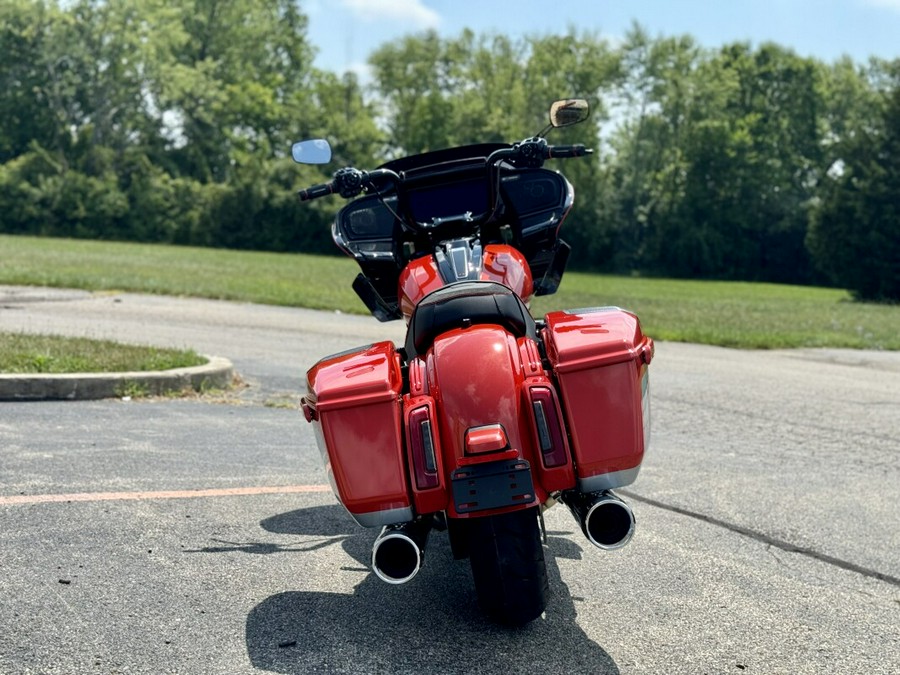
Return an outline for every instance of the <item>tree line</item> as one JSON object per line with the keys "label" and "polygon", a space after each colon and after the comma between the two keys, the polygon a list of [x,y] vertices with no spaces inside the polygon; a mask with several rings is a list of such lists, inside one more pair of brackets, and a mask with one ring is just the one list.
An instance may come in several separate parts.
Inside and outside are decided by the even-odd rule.
{"label": "tree line", "polygon": [[[302,7],[292,0],[78,0],[7,0],[0,8],[0,232],[272,250],[333,253],[328,226],[340,199],[299,204],[296,189],[325,180],[340,165],[370,168],[396,156],[472,142],[511,141],[533,135],[545,125],[549,101],[574,94],[591,100],[591,123],[553,132],[553,143],[582,142],[596,148],[594,156],[558,166],[575,185],[577,204],[562,232],[574,249],[573,266],[598,271],[700,278],[837,284],[865,299],[900,300],[900,59],[859,64],[845,58],[831,64],[800,56],[780,45],[736,43],[713,49],[701,47],[689,36],[651,36],[637,24],[616,43],[592,32],[514,37],[465,31],[452,39],[422,32],[382,46],[369,57],[370,80],[316,69]],[[330,139],[336,156],[330,167],[300,167],[289,159],[291,142],[316,136]]]}

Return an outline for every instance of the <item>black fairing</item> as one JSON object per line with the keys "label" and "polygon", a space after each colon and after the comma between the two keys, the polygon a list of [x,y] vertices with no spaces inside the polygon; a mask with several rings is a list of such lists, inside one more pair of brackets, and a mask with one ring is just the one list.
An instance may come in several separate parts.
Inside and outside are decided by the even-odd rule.
{"label": "black fairing", "polygon": [[[371,312],[382,321],[399,318],[398,283],[400,274],[410,259],[433,254],[438,242],[475,236],[482,246],[507,242],[521,252],[529,263],[537,296],[556,292],[570,249],[558,236],[560,226],[572,202],[571,186],[560,173],[542,168],[516,168],[506,164],[501,167],[500,198],[503,203],[494,220],[480,224],[452,218],[470,212],[474,219],[490,211],[488,177],[485,160],[494,150],[510,147],[506,144],[481,144],[431,152],[395,160],[382,166],[403,174],[404,184],[402,201],[392,189],[381,195],[372,194],[359,197],[344,207],[336,218],[333,233],[337,245],[355,259],[368,283],[356,282],[354,288]],[[452,223],[429,232],[413,232],[402,226],[397,217],[401,212],[421,223],[450,217]]]}

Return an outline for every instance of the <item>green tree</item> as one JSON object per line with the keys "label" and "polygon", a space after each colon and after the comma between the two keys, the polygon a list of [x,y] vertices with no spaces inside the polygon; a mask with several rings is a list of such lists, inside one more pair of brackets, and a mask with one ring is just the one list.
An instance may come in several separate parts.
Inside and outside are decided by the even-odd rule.
{"label": "green tree", "polygon": [[546,126],[548,106],[552,100],[576,95],[591,99],[597,116],[602,117],[601,90],[617,73],[617,60],[606,42],[590,35],[531,36],[515,41],[500,35],[477,35],[466,29],[457,38],[443,39],[433,32],[410,36],[380,48],[370,57],[375,89],[382,102],[391,149],[400,154],[409,154],[469,143],[514,141],[534,134]]}
{"label": "green tree", "polygon": [[[253,246],[267,248],[300,245],[288,232],[297,223],[270,224],[266,217],[289,214],[278,206],[306,176],[302,169],[291,174],[283,167],[292,141],[317,127],[321,117],[326,78],[316,77],[311,68],[312,51],[305,38],[306,19],[291,0],[203,0],[179,5],[163,0],[80,0],[62,5],[14,0],[0,8],[0,46],[5,52],[0,64],[0,111],[9,111],[0,122],[0,156],[7,161],[0,173],[0,203],[5,204],[0,230],[62,235]],[[371,119],[349,142],[375,132]],[[365,114],[358,91],[347,99]],[[227,212],[229,225],[214,216]]]}
{"label": "green tree", "polygon": [[702,93],[698,90],[706,81],[697,72],[701,64],[701,52],[693,40],[686,37],[652,39],[640,25],[633,25],[620,48],[623,76],[612,98],[617,127],[609,132],[609,156],[605,158],[610,194],[603,216],[613,237],[610,265],[613,270],[623,271],[660,269],[660,261],[668,259],[671,237],[681,229],[674,221],[674,212],[683,200],[687,170],[684,146],[688,132],[696,118],[706,115],[697,107],[716,108],[717,92],[712,86]]}
{"label": "green tree", "polygon": [[816,80],[814,65],[772,44],[754,51],[745,45],[734,45],[721,51],[704,72],[719,79],[718,85],[724,88],[723,108],[705,114],[693,127],[684,151],[688,167],[684,198],[677,213],[684,237],[674,238],[681,255],[667,262],[668,271],[686,275],[785,281],[807,281],[808,261],[803,243],[806,219],[804,211],[815,184],[818,155]]}
{"label": "green tree", "polygon": [[[604,94],[619,77],[618,57],[606,41],[593,34],[578,34],[573,30],[564,35],[533,35],[517,41],[498,35],[480,35],[464,30],[458,38],[442,39],[434,32],[406,38],[400,42],[383,46],[371,56],[376,91],[383,103],[391,153],[401,155],[471,143],[513,142],[535,134],[547,125],[548,106],[553,100],[574,96],[589,98],[594,113],[591,122],[551,134],[550,143],[581,143],[599,149],[599,126],[605,118]],[[574,244],[574,264],[587,267],[607,258],[609,237],[601,231],[597,214],[603,207],[600,164],[593,157],[563,162],[556,165],[575,185],[578,203],[562,235]]]}
{"label": "green tree", "polygon": [[194,0],[181,6],[168,38],[167,53],[160,62],[154,80],[149,84],[156,107],[169,126],[170,154],[176,171],[205,183],[226,181],[232,168],[233,152],[242,151],[267,153],[289,147],[291,130],[301,123],[297,116],[305,115],[304,94],[310,87],[312,52],[305,38],[306,19],[291,0]]}
{"label": "green tree", "polygon": [[847,129],[842,140],[837,143],[839,156],[823,186],[821,201],[812,215],[808,239],[809,246],[816,263],[834,283],[849,288],[859,299],[900,301],[900,60],[881,66],[884,82],[879,97],[877,113],[867,120],[856,120],[853,128]]}
{"label": "green tree", "polygon": [[[585,268],[692,276],[806,282],[818,279],[812,266],[865,297],[896,298],[897,130],[897,65],[858,66],[847,58],[827,66],[775,45],[732,44],[717,50],[701,50],[690,36],[652,37],[636,24],[616,49],[598,34],[577,31],[520,38],[464,31],[450,40],[428,32],[382,46],[371,55],[373,87],[365,93],[356,77],[313,70],[306,18],[294,0],[5,0],[0,11],[0,231],[288,250],[332,251],[327,224],[342,203],[329,199],[299,206],[294,189],[327,180],[336,165],[371,167],[390,157],[469,143],[516,141],[543,128],[550,100],[577,95],[591,100],[591,122],[552,133],[552,143],[586,143],[598,154],[554,165],[574,183],[578,203],[561,235],[574,245],[573,264]],[[327,136],[336,156],[330,167],[300,167],[287,158],[292,141]]]}
{"label": "green tree", "polygon": [[622,76],[620,56],[600,34],[571,30],[566,34],[528,37],[528,58],[525,68],[526,107],[523,112],[529,134],[546,123],[548,106],[553,100],[570,97],[587,98],[591,105],[591,118],[584,123],[565,129],[551,131],[547,141],[557,144],[581,143],[593,149],[595,154],[583,158],[549,162],[546,167],[560,170],[574,186],[576,205],[561,231],[561,235],[572,247],[571,263],[573,267],[585,269],[604,269],[612,256],[614,235],[604,215],[610,202],[610,187],[606,169],[601,130],[609,120],[609,103],[612,93]]}
{"label": "green tree", "polygon": [[[63,16],[55,4],[38,3],[31,0],[11,0],[0,4],[0,105],[0,165],[28,151],[30,144],[36,143],[44,147],[52,147],[57,140],[58,120],[50,104],[48,82],[52,80],[53,71],[45,64],[47,52],[52,46]],[[56,70],[64,67],[64,63],[59,61],[53,65]]]}
{"label": "green tree", "polygon": [[629,112],[613,143],[615,154],[611,174],[616,185],[615,227],[619,235],[618,266],[680,276],[809,281],[809,261],[804,245],[806,212],[822,167],[819,129],[821,110],[817,64],[772,44],[754,50],[740,43],[714,52],[700,51],[690,38],[649,38],[640,27],[634,27],[623,46],[627,77],[621,96]]}

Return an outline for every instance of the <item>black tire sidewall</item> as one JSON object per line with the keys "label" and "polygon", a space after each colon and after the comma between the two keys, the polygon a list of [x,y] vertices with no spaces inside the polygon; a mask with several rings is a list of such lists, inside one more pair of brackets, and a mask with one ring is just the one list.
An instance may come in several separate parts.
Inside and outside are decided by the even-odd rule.
{"label": "black tire sidewall", "polygon": [[547,573],[536,508],[472,519],[467,523],[470,562],[479,603],[485,613],[498,622],[510,625],[523,625],[540,616],[545,609],[548,590]]}

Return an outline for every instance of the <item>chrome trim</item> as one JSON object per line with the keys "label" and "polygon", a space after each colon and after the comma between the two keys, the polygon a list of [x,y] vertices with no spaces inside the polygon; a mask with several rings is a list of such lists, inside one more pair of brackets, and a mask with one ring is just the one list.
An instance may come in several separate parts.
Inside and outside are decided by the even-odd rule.
{"label": "chrome trim", "polygon": [[[373,546],[372,555],[372,568],[378,578],[389,584],[398,585],[405,583],[412,579],[420,570],[422,562],[422,552],[419,547],[413,539],[403,532],[399,530],[382,532]],[[377,563],[378,553],[381,546],[392,539],[402,543],[410,548],[414,557],[414,563],[404,576],[400,577],[392,577],[385,573]]]}
{"label": "chrome trim", "polygon": [[651,403],[650,392],[649,371],[646,367],[641,381],[642,415],[642,423],[644,452],[648,451],[650,445],[651,433]]}
{"label": "chrome trim", "polygon": [[[584,533],[592,544],[603,550],[616,550],[621,548],[628,544],[632,538],[635,530],[635,521],[633,513],[630,506],[611,492],[607,492],[590,507],[584,517]],[[623,509],[627,516],[629,521],[629,526],[627,532],[619,540],[614,543],[605,544],[600,542],[595,539],[591,532],[591,521],[595,516],[600,518],[598,510],[607,507]]]}
{"label": "chrome trim", "polygon": [[359,251],[354,254],[354,258],[358,260],[375,260],[392,261],[396,259],[393,253],[385,252],[365,252]]}
{"label": "chrome trim", "polygon": [[449,258],[454,274],[456,280],[464,280],[468,277],[469,269],[469,252],[468,248],[452,247],[448,247]]}
{"label": "chrome trim", "polygon": [[566,198],[564,203],[563,210],[564,214],[568,213],[568,212],[572,207],[574,203],[574,197],[575,197],[573,184],[563,177],[566,184],[567,192]]}
{"label": "chrome trim", "polygon": [[332,239],[339,249],[352,256],[356,257],[350,249],[349,244],[340,231],[337,216],[332,223],[331,230]]}
{"label": "chrome trim", "polygon": [[441,277],[445,284],[450,284],[461,281],[480,281],[483,268],[483,255],[481,243],[477,239],[469,238],[467,239],[457,239],[442,243],[434,249],[434,257]]}
{"label": "chrome trim", "polygon": [[[371,565],[376,576],[387,583],[397,585],[408,582],[418,573],[423,563],[426,543],[434,522],[432,516],[414,521],[411,521],[384,527],[374,543],[372,549]],[[382,552],[382,547],[386,545],[389,547]]]}
{"label": "chrome trim", "polygon": [[547,219],[535,224],[522,228],[522,236],[527,236],[546,229],[560,221],[559,217],[554,211]]}
{"label": "chrome trim", "polygon": [[630,506],[611,491],[584,493],[570,491],[561,493],[560,498],[568,507],[573,516],[578,522],[586,538],[595,546],[603,550],[616,550],[625,546],[632,539],[635,529],[635,518]]}
{"label": "chrome trim", "polygon": [[616,311],[628,311],[616,306],[597,306],[593,307],[578,308],[563,310],[563,312],[568,315],[579,315],[597,313],[602,313]]}
{"label": "chrome trim", "polygon": [[578,489],[582,492],[597,492],[626,486],[634,482],[638,475],[640,468],[640,464],[634,468],[606,473],[578,479]]}
{"label": "chrome trim", "polygon": [[360,525],[364,527],[378,527],[411,521],[414,516],[412,506],[384,510],[380,511],[357,514],[348,511],[352,518]]}

